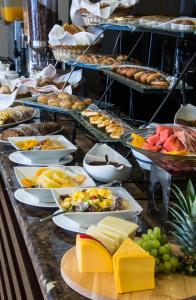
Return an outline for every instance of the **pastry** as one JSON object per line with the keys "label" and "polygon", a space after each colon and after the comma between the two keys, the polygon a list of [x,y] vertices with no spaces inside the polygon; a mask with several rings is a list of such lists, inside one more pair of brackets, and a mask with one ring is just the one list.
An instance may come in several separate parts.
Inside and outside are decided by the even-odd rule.
{"label": "pastry", "polygon": [[141,74],[140,81],[141,83],[145,84],[147,81],[147,77],[152,74],[154,74],[154,72],[150,71],[146,71],[142,76]]}
{"label": "pastry", "polygon": [[0,94],[11,94],[11,89],[7,86],[2,86],[0,89]]}
{"label": "pastry", "polygon": [[37,100],[38,102],[44,104],[48,104],[48,96],[44,95],[42,95],[38,97]]}
{"label": "pastry", "polygon": [[86,99],[85,98],[83,102],[86,103],[84,104],[88,106],[93,103],[91,99],[89,98]]}
{"label": "pastry", "polygon": [[155,80],[155,79],[160,77],[161,75],[161,74],[157,72],[153,72],[155,73],[150,74],[146,77],[146,81],[149,85],[151,82],[151,81]]}
{"label": "pastry", "polygon": [[158,78],[157,78],[152,81],[151,80],[151,85],[157,87],[163,88],[167,88],[171,85],[170,84],[164,77],[160,77]]}
{"label": "pastry", "polygon": [[72,104],[72,109],[77,110],[82,110],[87,106],[81,101],[75,101],[73,105]]}
{"label": "pastry", "polygon": [[145,74],[145,71],[138,71],[138,72],[133,75],[133,76],[136,81],[140,81],[140,79],[143,74]]}
{"label": "pastry", "polygon": [[88,117],[100,115],[100,113],[96,111],[88,109],[85,110],[80,113],[84,116]]}
{"label": "pastry", "polygon": [[55,106],[59,107],[60,103],[60,100],[56,97],[50,97],[48,100],[48,105],[51,106]]}
{"label": "pastry", "polygon": [[59,104],[61,108],[62,107],[66,109],[71,109],[72,107],[72,102],[70,100],[66,99],[61,99],[63,100],[59,100]]}
{"label": "pastry", "polygon": [[59,93],[57,97],[61,100],[67,100],[71,101],[72,99],[72,95],[71,95],[67,93]]}
{"label": "pastry", "polygon": [[21,124],[14,128],[4,130],[1,134],[1,138],[2,140],[7,141],[9,137],[29,136],[46,135],[56,132],[61,129],[61,125],[57,123],[53,122],[50,122],[46,123],[39,123],[25,124]]}
{"label": "pastry", "polygon": [[7,109],[3,111],[0,111],[0,125],[8,124],[14,122],[22,121],[24,118],[24,120],[29,118],[33,116],[34,112],[34,109],[30,107],[20,106],[15,106],[17,107],[12,107]]}
{"label": "pastry", "polygon": [[70,24],[66,23],[63,25],[64,30],[68,32],[73,35],[78,33],[81,32],[85,31],[85,29],[81,27],[77,26],[73,25],[75,24]]}
{"label": "pastry", "polygon": [[42,78],[38,84],[39,87],[43,87],[49,85],[54,84],[52,79],[48,78]]}

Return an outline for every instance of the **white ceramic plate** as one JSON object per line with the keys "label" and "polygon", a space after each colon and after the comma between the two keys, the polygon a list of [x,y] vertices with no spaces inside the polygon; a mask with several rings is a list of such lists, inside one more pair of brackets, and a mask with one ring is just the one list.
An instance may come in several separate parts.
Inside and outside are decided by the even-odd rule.
{"label": "white ceramic plate", "polygon": [[47,161],[47,160],[39,162],[34,163],[28,158],[21,153],[23,152],[17,151],[15,152],[14,152],[9,155],[9,159],[13,162],[18,164],[30,166],[40,166],[57,165],[63,165],[68,163],[72,161],[73,160],[73,156],[71,155],[69,155],[62,160],[60,162],[59,160]]}
{"label": "white ceramic plate", "polygon": [[64,149],[58,150],[25,150],[21,151],[23,155],[30,159],[32,163],[39,163],[45,160],[46,156],[49,163],[49,161],[57,160],[55,161],[57,161],[62,158],[69,155],[77,150],[76,146],[74,145],[67,139],[62,135],[54,135],[52,136],[35,136],[15,137],[11,137],[8,139],[12,146],[17,150],[21,150],[17,145],[18,142],[23,142],[28,140],[32,140],[41,142],[47,139],[49,139],[52,141],[60,142],[63,145]]}
{"label": "white ceramic plate", "polygon": [[[65,230],[72,231],[72,232],[81,233],[85,234],[87,229],[80,227],[79,227],[78,223],[75,222],[68,218],[63,215],[59,215],[57,216],[52,218],[53,222],[59,227]],[[61,211],[60,209],[53,214],[55,214],[59,213]]]}
{"label": "white ceramic plate", "polygon": [[[121,218],[126,220],[128,219],[134,222],[136,216],[140,214],[141,213],[143,209],[142,208],[138,203],[127,191],[127,190],[121,187],[109,187],[113,194],[127,200],[129,207],[125,210],[108,211],[100,212],[68,212],[66,213],[67,217],[68,218],[77,223],[78,223],[79,226],[83,228],[87,228],[91,225],[97,224],[99,221],[108,216],[112,216]],[[73,188],[62,188],[52,189],[52,192],[55,200],[60,209],[61,207],[60,202],[59,200],[61,195],[70,194],[72,194],[76,191],[80,191],[84,189],[80,187],[75,187]]]}
{"label": "white ceramic plate", "polygon": [[53,196],[51,190],[43,189],[39,189],[39,193],[35,194],[36,190],[38,193],[38,189],[21,189],[23,188],[19,189],[14,193],[15,198],[20,202],[25,204],[38,207],[49,208],[56,208],[57,206],[57,205],[53,200]]}
{"label": "white ceramic plate", "polygon": [[[86,187],[95,186],[95,184],[94,182],[85,171],[84,168],[83,168],[79,166],[50,166],[47,168],[54,169],[60,169],[65,171],[71,176],[75,176],[79,174],[85,175],[86,179],[82,185],[79,187]],[[21,180],[25,177],[33,177],[35,174],[40,168],[38,167],[14,167],[15,174],[18,181],[22,188],[23,186]],[[65,192],[67,189],[68,188],[64,188]]]}

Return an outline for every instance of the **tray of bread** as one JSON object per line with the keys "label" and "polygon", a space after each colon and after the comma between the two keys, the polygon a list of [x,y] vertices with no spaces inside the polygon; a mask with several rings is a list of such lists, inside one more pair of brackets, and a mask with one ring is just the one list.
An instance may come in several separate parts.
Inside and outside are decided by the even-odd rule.
{"label": "tray of bread", "polygon": [[54,122],[45,122],[47,123],[37,122],[39,123],[19,124],[18,126],[11,128],[5,129],[1,132],[0,137],[0,143],[9,144],[8,138],[13,137],[32,136],[37,136],[52,135],[57,134],[63,129],[62,125],[59,124]]}
{"label": "tray of bread", "polygon": [[80,124],[90,131],[99,141],[106,142],[119,142],[122,135],[130,130],[130,127],[124,122],[111,113],[105,111],[100,109],[95,105],[93,105],[95,104],[91,105],[86,109],[74,116],[74,113],[73,115],[77,120]]}
{"label": "tray of bread", "polygon": [[113,68],[103,68],[104,73],[114,79],[120,82],[141,92],[156,92],[160,90],[167,90],[171,88],[173,84],[173,78],[168,76],[162,72],[156,70],[152,68],[135,65],[123,65]]}
{"label": "tray of bread", "polygon": [[35,97],[28,98],[22,101],[22,103],[24,103],[36,108],[46,109],[55,112],[64,113],[68,113],[72,111],[78,111],[82,110],[86,108],[91,104],[94,102],[91,99],[87,98],[82,98],[77,96],[71,95],[65,92],[60,92],[62,93],[52,94],[42,94],[37,97],[33,98]]}
{"label": "tray of bread", "polygon": [[91,54],[84,54],[80,56],[76,59],[76,62],[92,65],[98,65],[102,66],[107,65],[117,65],[121,63],[126,61],[127,57],[127,55],[121,55],[115,56],[109,55]]}
{"label": "tray of bread", "polygon": [[2,129],[12,127],[18,124],[29,121],[36,117],[38,111],[30,107],[26,107],[22,105],[18,105],[20,106],[14,106],[2,111],[0,111],[0,129]]}

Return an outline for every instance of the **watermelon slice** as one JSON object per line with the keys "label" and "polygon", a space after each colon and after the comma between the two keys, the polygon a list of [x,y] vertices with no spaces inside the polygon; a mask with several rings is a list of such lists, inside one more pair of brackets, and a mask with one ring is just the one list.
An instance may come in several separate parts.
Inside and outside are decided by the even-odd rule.
{"label": "watermelon slice", "polygon": [[173,134],[173,130],[172,132],[171,130],[167,128],[163,130],[162,130],[159,135],[160,137],[160,141],[159,139],[160,143],[160,144],[164,144],[164,143],[167,139],[169,136]]}
{"label": "watermelon slice", "polygon": [[176,151],[180,151],[185,149],[183,144],[182,143],[178,138],[173,135],[170,135],[167,139],[163,145],[163,146],[166,150],[167,152]]}
{"label": "watermelon slice", "polygon": [[142,149],[154,152],[158,152],[162,149],[161,148],[160,146],[152,145],[151,145],[147,143],[145,143],[142,147]]}
{"label": "watermelon slice", "polygon": [[173,134],[173,130],[172,127],[163,125],[160,125],[156,127],[156,134],[159,135],[160,135],[161,132],[167,129],[168,131],[168,136],[172,134]]}
{"label": "watermelon slice", "polygon": [[158,145],[156,144],[159,143],[159,135],[155,134],[156,135],[153,135],[149,137],[148,136],[147,143],[152,146],[154,145]]}

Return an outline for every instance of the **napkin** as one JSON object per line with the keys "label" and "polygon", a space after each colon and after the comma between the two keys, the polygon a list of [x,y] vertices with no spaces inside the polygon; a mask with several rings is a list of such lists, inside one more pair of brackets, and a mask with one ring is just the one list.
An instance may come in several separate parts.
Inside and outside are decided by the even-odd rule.
{"label": "napkin", "polygon": [[13,94],[0,94],[0,111],[2,111],[6,109],[12,105],[13,104],[17,94],[18,89],[17,89],[13,92],[11,93]]}
{"label": "napkin", "polygon": [[[54,25],[52,29],[49,34],[49,44],[52,46],[66,45],[67,46],[87,45],[90,45],[97,37],[97,35],[93,33],[89,32],[81,32],[74,34],[73,35],[68,32],[64,31],[63,27],[62,27],[58,25]],[[62,31],[63,28],[64,34]]]}
{"label": "napkin", "polygon": [[[96,3],[91,3],[90,1],[86,0],[73,0],[70,13],[72,22],[76,25],[81,26],[85,25],[82,16],[79,9],[83,8],[87,9],[87,11],[96,16],[103,18],[108,19],[113,12],[114,12],[116,8],[121,7],[130,7],[135,5],[138,1],[138,0],[111,0],[104,0],[100,2]],[[102,9],[100,5],[104,3],[108,3],[110,5],[107,7],[103,8]]]}

